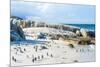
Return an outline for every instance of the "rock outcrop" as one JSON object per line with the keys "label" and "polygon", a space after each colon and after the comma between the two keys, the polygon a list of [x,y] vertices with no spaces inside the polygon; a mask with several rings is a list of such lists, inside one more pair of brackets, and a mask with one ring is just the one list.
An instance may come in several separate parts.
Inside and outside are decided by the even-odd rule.
{"label": "rock outcrop", "polygon": [[84,29],[80,29],[80,31],[83,37],[86,38],[88,36],[87,32],[88,31]]}
{"label": "rock outcrop", "polygon": [[10,40],[12,41],[16,41],[25,40],[25,36],[23,31],[21,27],[18,25],[17,24],[17,20],[15,19],[11,19],[10,24],[11,28],[10,26]]}

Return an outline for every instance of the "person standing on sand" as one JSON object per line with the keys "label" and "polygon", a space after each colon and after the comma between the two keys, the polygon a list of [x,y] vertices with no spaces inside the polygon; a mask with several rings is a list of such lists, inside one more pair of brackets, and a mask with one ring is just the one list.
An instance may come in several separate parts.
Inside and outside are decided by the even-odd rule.
{"label": "person standing on sand", "polygon": [[47,51],[47,57],[49,55]]}
{"label": "person standing on sand", "polygon": [[26,51],[25,47],[24,50],[25,51]]}
{"label": "person standing on sand", "polygon": [[37,53],[38,46],[37,47],[36,45],[35,50]]}
{"label": "person standing on sand", "polygon": [[42,59],[44,58],[43,54],[42,57],[41,55]]}
{"label": "person standing on sand", "polygon": [[51,56],[52,57],[53,57],[52,53]]}
{"label": "person standing on sand", "polygon": [[16,58],[15,60],[14,56],[12,56],[12,60],[16,62]]}
{"label": "person standing on sand", "polygon": [[33,57],[32,62],[34,62],[34,58]]}
{"label": "person standing on sand", "polygon": [[40,56],[38,56],[38,59],[40,59]]}
{"label": "person standing on sand", "polygon": [[35,56],[34,60],[36,61],[37,59]]}

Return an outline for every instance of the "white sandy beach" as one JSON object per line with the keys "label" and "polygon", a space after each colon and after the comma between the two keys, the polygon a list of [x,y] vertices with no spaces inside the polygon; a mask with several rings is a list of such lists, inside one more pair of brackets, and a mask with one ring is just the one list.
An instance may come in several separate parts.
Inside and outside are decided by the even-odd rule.
{"label": "white sandy beach", "polygon": [[[48,64],[66,63],[81,62],[88,62],[92,61],[91,62],[95,61],[95,45],[75,45],[75,48],[68,47],[70,46],[65,42],[62,40],[58,40],[42,39],[37,39],[33,37],[28,37],[27,35],[27,39],[29,39],[34,42],[25,44],[24,42],[19,45],[17,44],[12,44],[11,49],[11,66],[27,65],[33,65]],[[32,35],[33,36],[32,32],[34,31],[34,33],[39,32],[44,32],[44,33],[46,32],[53,33],[53,32],[49,32],[52,30],[48,30],[46,27],[43,31],[42,27],[41,29],[35,28],[31,30],[27,28],[23,30],[25,31],[24,32],[28,35]],[[74,33],[66,31],[65,33],[67,32],[68,35],[68,32],[70,36],[71,34],[74,35]],[[35,41],[39,41],[41,43],[36,42],[38,43],[34,43]],[[56,32],[58,33],[57,30]],[[54,32],[55,33],[55,30]]]}

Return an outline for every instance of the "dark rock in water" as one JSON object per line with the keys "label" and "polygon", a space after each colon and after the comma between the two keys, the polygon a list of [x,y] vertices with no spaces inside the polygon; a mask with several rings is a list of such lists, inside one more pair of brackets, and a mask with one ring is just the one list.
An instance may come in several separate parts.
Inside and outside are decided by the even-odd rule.
{"label": "dark rock in water", "polygon": [[93,31],[88,31],[87,34],[88,32],[88,36],[93,37],[95,37],[95,32]]}
{"label": "dark rock in water", "polygon": [[17,20],[12,19],[10,23],[11,27],[10,28],[11,32],[10,30],[10,37],[11,41],[16,41],[25,40],[25,36],[23,31],[22,28],[18,25],[17,24]]}

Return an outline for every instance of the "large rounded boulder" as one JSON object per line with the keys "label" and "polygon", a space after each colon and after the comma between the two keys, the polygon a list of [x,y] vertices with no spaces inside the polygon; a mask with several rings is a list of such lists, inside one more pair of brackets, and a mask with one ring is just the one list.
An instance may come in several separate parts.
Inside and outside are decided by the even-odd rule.
{"label": "large rounded boulder", "polygon": [[86,38],[88,36],[87,31],[86,29],[80,29],[80,31],[83,37]]}
{"label": "large rounded boulder", "polygon": [[18,41],[25,40],[25,36],[23,31],[21,27],[17,24],[17,20],[16,19],[12,19],[10,22],[10,27],[11,25],[10,30],[10,37],[11,41]]}

